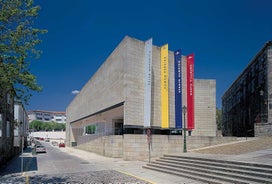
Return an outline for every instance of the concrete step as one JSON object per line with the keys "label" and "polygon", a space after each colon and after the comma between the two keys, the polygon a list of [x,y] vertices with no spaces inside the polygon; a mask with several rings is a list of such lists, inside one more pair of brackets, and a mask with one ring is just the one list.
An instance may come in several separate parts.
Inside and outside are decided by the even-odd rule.
{"label": "concrete step", "polygon": [[[178,176],[190,179],[195,180],[199,182],[213,184],[220,184],[223,183],[217,180],[209,179],[208,179],[205,177],[198,176],[196,175],[192,175],[191,173],[175,171],[174,170],[166,169],[158,167],[154,167],[146,165],[147,166],[143,166],[143,168],[152,170],[160,172],[169,174]],[[169,183],[171,182],[170,180]],[[231,183],[230,181],[229,183]]]}
{"label": "concrete step", "polygon": [[[241,167],[233,167],[232,169],[231,165],[228,165],[228,167],[225,167],[225,165],[212,165],[205,163],[200,163],[202,164],[190,162],[184,162],[183,161],[182,166],[185,166],[193,168],[199,168],[206,169],[209,171],[220,171],[240,174],[243,175],[249,175],[257,177],[265,178],[269,178],[272,179],[272,175],[268,173],[262,172],[260,170],[256,171],[256,169],[251,167],[243,167],[241,170]],[[156,163],[158,163],[164,165],[170,165],[176,167],[180,167],[181,163],[182,162],[168,160],[162,159],[164,160],[156,160],[155,164]],[[265,171],[268,172],[270,171]]]}
{"label": "concrete step", "polygon": [[189,160],[197,160],[208,161],[212,161],[216,163],[229,163],[235,165],[239,165],[252,166],[257,167],[271,169],[272,171],[272,165],[268,165],[264,164],[254,163],[242,162],[234,161],[222,160],[206,158],[198,157],[183,156],[171,155],[164,155],[163,158],[181,158]]}
{"label": "concrete step", "polygon": [[165,161],[181,162],[185,164],[187,163],[190,164],[195,163],[193,164],[198,164],[206,166],[223,167],[226,169],[234,169],[242,171],[246,170],[247,171],[251,171],[257,173],[267,173],[269,177],[270,175],[271,177],[272,169],[271,165],[258,164],[252,163],[239,162],[229,161],[219,160],[209,159],[194,157],[187,157],[169,156],[165,156],[159,159],[162,161]]}
{"label": "concrete step", "polygon": [[152,163],[147,165],[149,166],[158,167],[166,169],[170,169],[176,171],[183,172],[183,170],[191,171],[193,172],[197,172],[198,174],[202,174],[201,173],[208,177],[215,179],[221,178],[224,177],[225,181],[229,182],[230,181],[234,182],[235,181],[237,182],[239,179],[239,183],[246,182],[244,183],[250,182],[263,183],[267,183],[272,182],[272,178],[265,178],[261,177],[253,176],[250,174],[245,174],[235,173],[235,172],[231,170],[227,171],[217,170],[210,170],[206,168],[198,167],[184,166],[181,162],[178,166],[178,164],[164,164],[156,162]]}
{"label": "concrete step", "polygon": [[165,155],[165,156],[151,163],[147,164],[144,168],[155,170],[162,172],[176,175],[192,179],[206,183],[268,183],[272,183],[272,166],[263,164],[251,163],[239,162],[220,160],[209,159],[205,158],[193,157],[178,156],[170,155]]}
{"label": "concrete step", "polygon": [[[223,184],[221,183],[228,184],[234,184],[232,183],[241,184],[248,184],[250,183],[248,181],[244,181],[237,179],[229,178],[222,176],[218,176],[218,177],[211,174],[205,174],[201,172],[191,171],[186,170],[188,169],[182,169],[172,170],[172,168],[170,167],[164,167],[156,165],[152,165],[148,164],[147,166],[143,166],[143,168],[161,172],[164,173],[170,174],[182,177],[187,178],[198,181],[203,183],[214,184]],[[254,182],[250,182],[252,184],[257,184]]]}

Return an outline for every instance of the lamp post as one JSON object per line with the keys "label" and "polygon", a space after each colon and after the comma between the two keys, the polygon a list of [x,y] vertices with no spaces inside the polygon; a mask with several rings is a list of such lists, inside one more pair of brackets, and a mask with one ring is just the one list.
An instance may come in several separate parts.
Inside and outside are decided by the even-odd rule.
{"label": "lamp post", "polygon": [[259,105],[260,103],[260,120],[262,124],[263,122],[263,109],[262,105],[263,103],[263,99],[264,91],[262,90],[260,90],[260,98],[261,96],[260,100]]}
{"label": "lamp post", "polygon": [[23,174],[24,169],[23,160],[23,156],[24,142],[23,126],[23,122],[20,122],[19,134],[21,137],[21,174]]}
{"label": "lamp post", "polygon": [[187,152],[186,137],[186,123],[185,119],[186,121],[185,115],[186,117],[187,107],[184,105],[182,108],[183,113],[184,117],[183,115],[184,119],[184,129],[183,127],[184,131],[184,137],[183,152],[186,153]]}

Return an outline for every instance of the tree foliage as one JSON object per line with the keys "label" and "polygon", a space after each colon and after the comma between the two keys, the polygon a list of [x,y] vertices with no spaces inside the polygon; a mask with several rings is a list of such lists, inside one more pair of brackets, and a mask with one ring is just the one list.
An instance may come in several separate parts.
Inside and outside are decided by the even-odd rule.
{"label": "tree foliage", "polygon": [[36,83],[36,77],[29,71],[29,67],[30,59],[38,58],[41,52],[34,47],[41,42],[38,36],[47,32],[46,30],[42,30],[34,27],[34,22],[38,15],[40,8],[39,6],[34,5],[33,0],[0,0],[0,89],[5,89],[8,91],[14,90],[17,96],[26,103],[28,102],[30,96],[31,91],[41,91],[41,87]]}
{"label": "tree foliage", "polygon": [[216,109],[216,118],[217,128],[218,130],[222,130],[222,110],[217,108]]}
{"label": "tree foliage", "polygon": [[33,131],[61,131],[66,129],[66,124],[62,123],[52,122],[46,122],[36,120],[32,121],[29,125],[29,128]]}

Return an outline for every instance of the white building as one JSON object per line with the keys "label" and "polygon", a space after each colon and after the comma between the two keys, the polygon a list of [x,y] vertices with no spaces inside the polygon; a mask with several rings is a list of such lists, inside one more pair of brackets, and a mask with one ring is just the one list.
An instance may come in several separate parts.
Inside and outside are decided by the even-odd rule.
{"label": "white building", "polygon": [[31,110],[33,111],[28,111],[28,114],[29,122],[33,122],[31,121],[36,120],[46,122],[53,122],[62,123],[66,123],[66,113],[64,112],[51,111],[39,110]]}
{"label": "white building", "polygon": [[14,129],[14,146],[21,146],[22,142],[21,143],[21,138],[24,137],[24,144],[26,144],[26,141],[25,141],[29,133],[29,125],[27,112],[24,107],[21,101],[15,100],[14,107],[14,122],[15,120]]}

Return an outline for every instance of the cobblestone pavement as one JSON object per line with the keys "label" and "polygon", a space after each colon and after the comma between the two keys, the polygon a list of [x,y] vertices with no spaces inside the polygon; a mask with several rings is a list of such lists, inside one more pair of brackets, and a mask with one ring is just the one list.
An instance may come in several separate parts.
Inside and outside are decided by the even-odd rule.
{"label": "cobblestone pavement", "polygon": [[213,146],[206,148],[193,150],[192,152],[206,154],[217,154],[232,155],[236,155],[243,154],[260,150],[265,149],[271,149],[272,147],[272,136],[268,136],[266,137],[250,138],[247,140],[243,140],[238,142],[232,143],[227,144],[218,146]]}
{"label": "cobblestone pavement", "polygon": [[0,178],[0,183],[3,184],[26,184],[24,183],[34,184],[38,183],[43,184],[58,184],[63,184],[72,183],[70,184],[78,183],[99,184],[148,184],[148,182],[139,179],[113,170],[105,170],[103,171],[97,171],[89,172],[65,174],[45,175],[27,176],[23,176],[19,174],[6,175]]}

